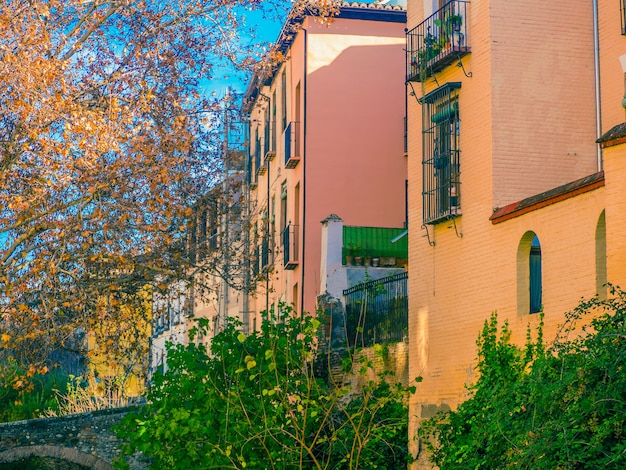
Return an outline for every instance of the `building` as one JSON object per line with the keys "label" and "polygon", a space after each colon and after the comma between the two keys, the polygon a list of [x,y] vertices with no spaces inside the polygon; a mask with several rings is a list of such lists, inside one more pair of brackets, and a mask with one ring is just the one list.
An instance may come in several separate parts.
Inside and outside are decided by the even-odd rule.
{"label": "building", "polygon": [[409,263],[413,267],[409,281],[409,375],[424,377],[410,406],[412,438],[421,420],[441,409],[454,408],[467,397],[465,386],[473,381],[476,362],[476,338],[484,322],[494,310],[510,324],[516,342],[523,343],[527,327],[537,325],[541,309],[545,315],[545,338],[553,338],[567,311],[575,307],[582,296],[607,295],[605,282],[626,285],[626,242],[621,229],[626,222],[624,187],[626,147],[623,98],[626,51],[624,0],[551,2],[506,0],[452,1],[445,3],[409,1],[406,60],[408,125]]}
{"label": "building", "polygon": [[248,325],[251,329],[260,323],[260,311],[268,311],[280,302],[293,305],[296,311],[315,311],[321,280],[322,221],[330,214],[339,214],[347,226],[404,227],[406,216],[406,161],[403,143],[405,108],[403,85],[405,9],[397,4],[344,2],[336,16],[328,23],[321,22],[312,13],[298,16],[286,22],[276,45],[278,61],[270,70],[258,72],[253,78],[247,91],[244,108],[250,119],[250,158],[248,162],[247,196],[249,201],[251,273]]}
{"label": "building", "polygon": [[245,206],[243,198],[244,163],[248,153],[247,125],[236,118],[239,114],[231,99],[231,95],[227,93],[220,111],[221,131],[223,135],[221,154],[222,168],[221,177],[207,193],[198,198],[194,206],[190,208],[186,231],[186,242],[181,254],[181,260],[185,270],[181,279],[180,272],[170,279],[164,275],[159,288],[154,291],[150,367],[152,371],[167,369],[167,343],[184,344],[188,342],[190,330],[197,327],[197,319],[208,319],[210,328],[205,334],[201,332],[195,336],[195,341],[208,345],[215,334],[219,333],[225,325],[227,318],[235,318],[246,325],[247,300],[246,289],[249,284],[249,261],[246,251],[247,232],[243,231]]}

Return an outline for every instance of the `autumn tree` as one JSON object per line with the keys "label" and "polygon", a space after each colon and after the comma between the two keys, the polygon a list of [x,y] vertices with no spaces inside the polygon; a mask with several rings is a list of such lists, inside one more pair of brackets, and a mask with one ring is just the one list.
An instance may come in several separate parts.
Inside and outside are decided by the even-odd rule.
{"label": "autumn tree", "polygon": [[[241,9],[283,9],[282,1],[236,0],[182,0],[165,2],[157,0],[0,0],[0,315],[0,344],[5,354],[28,366],[26,376],[47,371],[52,353],[68,348],[84,354],[81,335],[106,330],[98,344],[120,346],[119,337],[133,337],[129,329],[140,309],[123,307],[168,279],[184,279],[190,275],[191,261],[185,255],[185,228],[194,203],[219,180],[221,141],[219,104],[202,91],[223,60],[243,69],[258,61],[263,48],[244,49]],[[118,328],[94,328],[105,322]]]}

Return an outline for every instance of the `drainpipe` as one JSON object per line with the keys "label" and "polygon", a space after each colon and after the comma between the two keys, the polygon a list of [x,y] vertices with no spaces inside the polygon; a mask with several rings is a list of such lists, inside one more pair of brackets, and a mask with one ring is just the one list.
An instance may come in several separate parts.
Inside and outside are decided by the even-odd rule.
{"label": "drainpipe", "polygon": [[[600,51],[599,38],[598,13],[598,0],[592,0],[593,14],[594,53],[595,92],[596,108],[596,138],[600,138],[602,134],[601,111],[601,97],[600,74],[600,66],[599,55]],[[598,144],[597,147],[597,170],[602,172],[603,166],[603,161],[602,150]]]}
{"label": "drainpipe", "polygon": [[[269,265],[270,257],[270,249],[273,248],[270,242],[270,235],[273,237],[273,234],[270,234],[271,223],[271,218],[274,214],[270,214],[271,204],[270,191],[271,187],[270,182],[270,160],[267,163],[267,214],[266,223],[267,245],[267,259]],[[265,279],[266,288],[265,303],[265,311],[268,316],[270,311],[269,304],[269,282],[270,272],[267,268]],[[272,255],[272,264],[274,263],[273,254]]]}
{"label": "drainpipe", "polygon": [[[250,332],[249,306],[250,284],[251,257],[250,246],[250,231],[244,223],[243,237],[244,253],[243,287],[242,312],[242,318],[244,326],[244,332],[247,336]],[[245,163],[245,185],[243,185],[243,193],[241,197],[244,205],[243,210],[243,220],[250,221],[250,188],[248,182],[251,178],[249,167],[246,158]],[[241,120],[246,123],[244,127],[248,129],[248,135],[250,132],[250,117],[249,115]],[[250,147],[248,147],[248,154],[247,158],[250,158],[249,151]],[[257,264],[258,267],[258,259]]]}
{"label": "drainpipe", "polygon": [[303,89],[302,95],[303,105],[302,131],[303,151],[302,202],[303,207],[302,210],[302,262],[301,267],[302,271],[301,278],[301,292],[300,315],[302,316],[304,312],[305,286],[305,262],[306,258],[305,254],[306,226],[306,210],[307,206],[306,201],[306,185],[307,145],[307,95],[308,51],[308,30],[303,28],[304,38],[304,66]]}

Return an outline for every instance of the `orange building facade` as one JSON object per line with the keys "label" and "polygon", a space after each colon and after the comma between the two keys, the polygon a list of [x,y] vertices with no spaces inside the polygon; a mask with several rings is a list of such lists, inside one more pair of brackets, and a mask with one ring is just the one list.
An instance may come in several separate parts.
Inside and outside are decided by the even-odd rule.
{"label": "orange building facade", "polygon": [[[454,408],[468,396],[465,387],[473,381],[477,354],[475,341],[484,322],[494,310],[511,324],[515,341],[523,343],[527,326],[537,325],[541,309],[545,315],[545,337],[550,340],[564,320],[564,313],[576,306],[581,297],[606,294],[605,282],[626,285],[626,240],[621,229],[626,223],[626,145],[624,137],[624,73],[619,60],[626,52],[624,5],[617,0],[553,2],[500,0],[436,3],[409,0],[406,63],[408,126],[409,222],[409,343],[409,377],[424,377],[410,404],[411,438],[416,452],[419,421],[441,408]],[[429,468],[423,456],[415,466]]]}
{"label": "orange building facade", "polygon": [[403,143],[405,109],[403,77],[404,63],[404,34],[406,15],[404,8],[384,4],[346,3],[329,24],[323,24],[310,15],[298,18],[286,24],[276,46],[285,58],[267,74],[256,74],[248,88],[245,107],[250,119],[250,157],[248,168],[247,196],[249,200],[251,283],[246,324],[252,329],[260,323],[260,311],[269,310],[280,302],[293,305],[296,311],[315,311],[321,280],[322,221],[331,214],[339,214],[347,225],[387,227],[403,227],[406,219],[406,160]]}

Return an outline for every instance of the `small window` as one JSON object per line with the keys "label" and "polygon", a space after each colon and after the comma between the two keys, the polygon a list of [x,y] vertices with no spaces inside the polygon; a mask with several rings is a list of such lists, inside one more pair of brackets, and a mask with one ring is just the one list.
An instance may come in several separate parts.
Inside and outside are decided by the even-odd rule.
{"label": "small window", "polygon": [[425,223],[435,223],[460,214],[460,150],[459,146],[460,130],[459,107],[459,91],[461,84],[457,82],[447,84],[426,95],[421,99],[422,107],[422,129],[423,205],[423,219]]}
{"label": "small window", "polygon": [[607,284],[608,280],[607,271],[607,259],[606,238],[606,234],[605,211],[602,211],[596,226],[595,243],[596,267],[596,292],[601,299],[607,299]]}
{"label": "small window", "polygon": [[281,186],[280,201],[280,229],[282,234],[287,226],[287,185],[284,181]]}
{"label": "small window", "polygon": [[542,257],[540,241],[536,234],[532,231],[527,231],[522,237],[518,246],[517,255],[517,293],[518,315],[525,315],[537,313],[541,311],[543,305],[542,270]]}
{"label": "small window", "polygon": [[620,0],[620,9],[621,29],[621,33],[622,35],[626,35],[626,0]]}
{"label": "small window", "polygon": [[531,246],[529,260],[530,286],[530,313],[537,313],[541,311],[542,303],[542,263],[541,248],[538,237],[535,235],[532,241]]}

